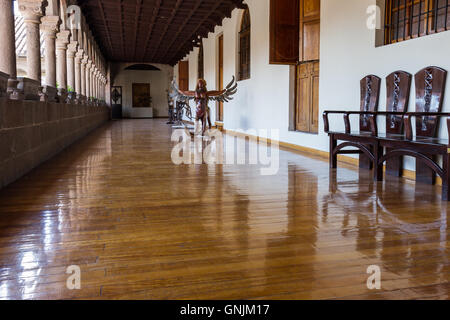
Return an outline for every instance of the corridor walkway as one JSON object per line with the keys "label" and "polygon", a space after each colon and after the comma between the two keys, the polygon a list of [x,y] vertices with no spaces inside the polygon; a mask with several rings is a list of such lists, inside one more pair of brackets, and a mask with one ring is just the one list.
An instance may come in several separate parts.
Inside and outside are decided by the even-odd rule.
{"label": "corridor walkway", "polygon": [[[221,166],[189,165],[175,166],[171,161],[170,129],[163,120],[124,120],[109,123],[18,181],[0,191],[0,299],[244,299],[421,298],[449,298],[450,262],[447,203],[441,202],[439,188],[419,186],[405,180],[391,179],[377,186],[372,183],[369,172],[359,172],[350,167],[341,167],[330,181],[327,160],[285,150],[280,152],[280,170],[276,176],[262,176],[257,165],[226,165]],[[367,267],[377,265],[381,272],[381,290],[368,290],[367,285]],[[81,289],[69,290],[66,285],[68,266],[79,266],[81,274]]]}

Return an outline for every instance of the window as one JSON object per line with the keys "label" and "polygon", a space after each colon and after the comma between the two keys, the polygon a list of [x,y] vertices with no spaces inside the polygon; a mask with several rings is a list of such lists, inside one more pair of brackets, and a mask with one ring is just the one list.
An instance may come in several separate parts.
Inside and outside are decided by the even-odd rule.
{"label": "window", "polygon": [[250,78],[250,26],[251,28],[250,21],[250,15],[248,7],[244,12],[241,23],[241,26],[239,34],[239,80],[245,80]]}
{"label": "window", "polygon": [[448,30],[450,26],[450,6],[448,0],[386,0],[385,23],[385,44],[390,44],[410,39],[424,36]]}
{"label": "window", "polygon": [[203,44],[201,44],[199,49],[198,62],[198,79],[204,79],[204,57]]}

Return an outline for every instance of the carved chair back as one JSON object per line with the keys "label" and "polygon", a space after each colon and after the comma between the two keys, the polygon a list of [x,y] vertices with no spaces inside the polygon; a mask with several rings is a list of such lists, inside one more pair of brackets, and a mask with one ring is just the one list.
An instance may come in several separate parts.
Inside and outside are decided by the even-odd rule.
{"label": "carved chair back", "polygon": [[[400,112],[404,113],[408,111],[409,100],[411,87],[412,75],[404,71],[396,71],[386,77],[386,92],[387,96],[386,103],[386,111],[391,112]],[[403,131],[403,119],[401,116],[391,115],[386,117],[386,132],[392,134],[401,134]]]}
{"label": "carved chair back", "polygon": [[[360,110],[367,112],[369,111],[374,112],[378,111],[379,100],[380,92],[380,87],[381,79],[374,75],[369,75],[360,80],[360,88],[361,96],[360,103],[361,101]],[[371,131],[370,122],[370,118],[374,116],[365,115],[361,115],[360,120],[360,131]]]}
{"label": "carved chair back", "polygon": [[[427,67],[419,71],[415,76],[416,98],[416,112],[425,112],[434,113],[441,112],[443,103],[447,75],[447,71],[438,67],[430,66],[432,67]],[[416,136],[425,137],[436,137],[439,125],[439,117],[433,116],[416,117]]]}

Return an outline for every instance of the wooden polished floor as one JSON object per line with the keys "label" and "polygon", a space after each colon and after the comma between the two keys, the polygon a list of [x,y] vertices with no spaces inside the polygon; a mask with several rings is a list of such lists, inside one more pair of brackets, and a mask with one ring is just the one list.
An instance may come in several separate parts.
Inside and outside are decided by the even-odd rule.
{"label": "wooden polished floor", "polygon": [[[369,172],[359,172],[350,167],[340,168],[330,176],[327,160],[284,150],[280,152],[280,170],[276,176],[260,176],[258,166],[228,165],[221,166],[189,165],[175,166],[171,161],[170,129],[163,120],[125,120],[108,124],[0,192],[0,299],[335,299],[371,299],[450,298],[450,248],[447,203],[440,202],[440,189],[393,178],[378,186],[372,183]],[[81,269],[81,290],[67,290],[66,267],[77,264]],[[382,290],[367,289],[367,269],[372,264],[381,268]]]}

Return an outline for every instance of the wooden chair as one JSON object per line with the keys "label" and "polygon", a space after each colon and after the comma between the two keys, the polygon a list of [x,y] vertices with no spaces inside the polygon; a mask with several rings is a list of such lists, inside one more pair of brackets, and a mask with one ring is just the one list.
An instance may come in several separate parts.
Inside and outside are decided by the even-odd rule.
{"label": "wooden chair", "polygon": [[[411,85],[412,75],[404,71],[395,71],[386,77],[386,112],[395,112],[406,113],[408,109],[409,103]],[[403,115],[391,115],[386,117],[386,134],[391,135],[403,135],[404,131],[403,120]],[[399,177],[402,176],[403,168],[403,157],[399,157],[395,158],[391,158],[386,161],[386,174]]]}
{"label": "wooden chair", "polygon": [[[416,97],[416,112],[435,113],[442,112],[443,97],[445,89],[447,72],[439,67],[428,67],[421,70],[415,75]],[[436,138],[439,124],[439,117],[425,116],[424,117],[416,118],[416,136],[426,138]],[[416,159],[416,181],[431,184],[435,184],[436,178],[436,174],[419,159]],[[435,160],[435,156],[429,156]]]}
{"label": "wooden chair", "polygon": [[[405,112],[399,108],[402,99],[405,110],[407,105],[408,79],[407,74],[397,74],[399,89],[392,88],[398,91],[393,96],[395,101],[397,93],[399,103],[388,102],[388,108],[393,110],[384,112],[360,111],[325,111],[323,116],[325,132],[330,135],[330,168],[336,168],[337,156],[344,147],[351,146],[358,148],[358,153],[363,153],[373,162],[374,170],[374,181],[383,181],[383,164],[391,162],[391,167],[396,175],[402,156],[410,156],[416,158],[417,164],[417,182],[425,181],[426,182],[438,175],[442,178],[442,200],[450,201],[450,146],[449,139],[438,138],[439,120],[442,116],[447,118],[447,130],[450,137],[450,113],[441,113],[442,108],[447,72],[439,67],[427,67],[415,74],[416,96],[416,112]],[[359,115],[361,119],[369,119],[370,134],[364,131],[352,133],[349,119],[350,115]],[[330,131],[328,114],[344,114],[345,133]],[[382,134],[378,133],[377,116],[386,116],[387,132]],[[413,129],[411,120],[414,116],[416,124],[416,134],[413,136]],[[442,167],[436,160],[437,156],[442,156]],[[347,141],[337,146],[337,140],[345,140]],[[402,119],[405,133],[401,133],[402,129],[401,121]],[[404,78],[403,85],[400,76]],[[398,111],[393,111],[395,105]],[[394,72],[394,86],[396,76]]]}
{"label": "wooden chair", "polygon": [[[374,112],[378,111],[381,79],[374,75],[369,75],[360,80],[360,110],[367,112],[369,111]],[[372,116],[368,115],[360,115],[360,132],[371,132],[370,125]],[[372,162],[369,157],[362,153],[359,156],[359,164],[360,168],[372,169]],[[345,154],[345,151],[341,151],[341,154]]]}

